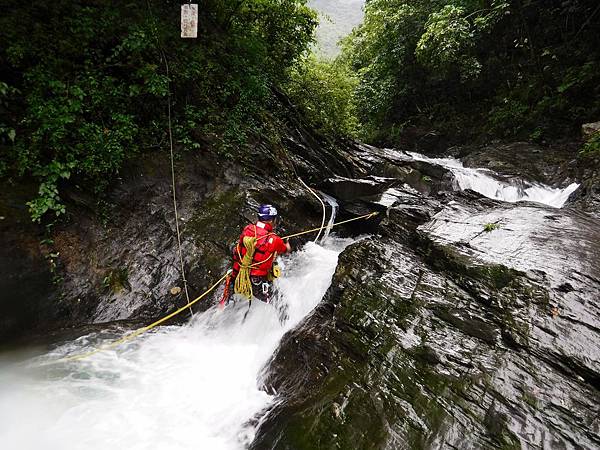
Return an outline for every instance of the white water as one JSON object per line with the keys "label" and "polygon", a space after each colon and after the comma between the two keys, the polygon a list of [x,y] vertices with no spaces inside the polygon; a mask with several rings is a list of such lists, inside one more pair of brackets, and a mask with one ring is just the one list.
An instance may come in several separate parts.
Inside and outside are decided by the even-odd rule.
{"label": "white water", "polygon": [[319,302],[329,286],[340,253],[352,240],[329,238],[324,247],[311,243],[284,259],[284,277],[278,280],[282,300],[288,307],[289,320],[281,325],[275,309],[258,301],[253,303],[246,320],[242,325],[242,319],[247,310],[246,302],[231,306],[220,312],[214,307],[199,315],[189,325],[158,328],[112,351],[107,351],[84,360],[39,367],[40,362],[55,360],[67,354],[83,352],[116,335],[104,333],[84,336],[28,364],[28,368],[0,368],[0,446],[3,450],[136,449],[195,450],[237,449],[246,447],[254,437],[256,424],[277,399],[261,390],[260,373],[277,347],[284,333],[298,324]]}
{"label": "white water", "polygon": [[383,193],[380,199],[380,200],[376,202],[386,207],[389,207],[393,205],[398,199],[402,194],[402,192],[394,188],[390,188],[383,192]]}
{"label": "white water", "polygon": [[329,236],[332,228],[334,224],[337,213],[339,206],[337,200],[333,197],[321,192],[321,194],[325,200],[331,207],[331,215],[327,225],[323,236],[322,241],[325,241]]}
{"label": "white water", "polygon": [[450,169],[460,190],[470,189],[490,198],[508,202],[529,201],[541,203],[557,208],[562,207],[570,195],[580,186],[576,182],[563,189],[552,188],[543,184],[522,182],[517,184],[501,181],[489,175],[491,171],[484,169],[465,168],[459,160],[451,158],[429,158],[418,153],[408,152],[408,154],[416,160],[438,165]]}

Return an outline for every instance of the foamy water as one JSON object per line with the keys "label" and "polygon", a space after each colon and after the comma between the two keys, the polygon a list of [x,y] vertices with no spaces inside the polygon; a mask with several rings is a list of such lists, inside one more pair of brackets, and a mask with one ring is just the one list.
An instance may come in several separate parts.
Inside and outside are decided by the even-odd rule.
{"label": "foamy water", "polygon": [[490,198],[508,202],[529,201],[541,203],[558,208],[562,207],[572,193],[580,186],[576,183],[572,183],[564,189],[554,188],[538,183],[520,181],[516,182],[501,181],[491,176],[491,171],[484,169],[466,168],[460,161],[453,158],[429,158],[418,153],[408,152],[415,160],[422,161],[442,166],[450,170],[455,178],[458,188],[462,190],[470,189]]}
{"label": "foamy water", "polygon": [[324,198],[327,203],[331,208],[331,212],[330,217],[323,235],[323,241],[327,240],[330,234],[336,218],[339,207],[337,200],[333,197],[321,192],[322,197]]}
{"label": "foamy water", "polygon": [[243,302],[220,311],[214,306],[187,325],[160,327],[116,349],[97,354],[85,360],[44,365],[65,355],[87,351],[99,344],[118,337],[115,333],[95,333],[65,344],[54,351],[18,368],[0,367],[0,447],[5,450],[134,449],[204,449],[211,450],[244,448],[253,440],[257,424],[277,399],[261,390],[260,373],[277,347],[284,333],[299,324],[319,303],[331,282],[339,254],[352,240],[329,238],[323,246],[311,243],[284,259],[284,277],[278,280],[282,304],[287,306],[289,319],[282,324],[276,309],[255,300],[243,324],[243,318],[249,307]]}

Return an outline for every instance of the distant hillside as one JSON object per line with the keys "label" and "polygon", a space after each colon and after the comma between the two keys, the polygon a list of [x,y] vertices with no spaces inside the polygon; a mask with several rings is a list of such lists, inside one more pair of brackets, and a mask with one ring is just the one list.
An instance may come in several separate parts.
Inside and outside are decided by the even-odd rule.
{"label": "distant hillside", "polygon": [[317,33],[317,37],[319,52],[327,56],[335,56],[339,53],[339,49],[337,45],[338,40],[351,32],[354,27],[363,21],[363,7],[366,0],[310,0],[309,4],[320,13],[320,24]]}

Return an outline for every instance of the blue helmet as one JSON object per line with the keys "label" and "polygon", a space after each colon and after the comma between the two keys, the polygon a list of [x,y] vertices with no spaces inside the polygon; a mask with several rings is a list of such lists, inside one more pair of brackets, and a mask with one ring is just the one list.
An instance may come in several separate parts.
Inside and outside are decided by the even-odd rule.
{"label": "blue helmet", "polygon": [[267,204],[262,204],[258,209],[258,218],[261,220],[272,220],[276,218],[278,214],[277,210],[274,206]]}

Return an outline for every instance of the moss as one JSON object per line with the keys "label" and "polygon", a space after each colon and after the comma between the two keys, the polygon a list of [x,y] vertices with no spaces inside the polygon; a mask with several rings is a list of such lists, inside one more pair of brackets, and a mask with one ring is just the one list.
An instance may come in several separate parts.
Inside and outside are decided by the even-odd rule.
{"label": "moss", "polygon": [[452,276],[459,285],[471,293],[471,287],[465,285],[464,280],[468,278],[484,282],[484,284],[496,290],[502,289],[510,285],[518,278],[524,275],[522,272],[497,264],[487,264],[473,265],[473,261],[468,257],[460,254],[455,250],[447,246],[439,246],[426,237],[420,236],[420,246],[418,250],[424,257],[427,263],[437,270],[445,272]]}
{"label": "moss", "polygon": [[244,196],[238,190],[230,190],[217,193],[208,198],[202,205],[202,206],[192,217],[186,228],[193,235],[197,245],[201,246],[207,241],[213,242],[219,245],[226,245],[236,239],[239,234],[241,226],[243,226],[240,213],[244,204]]}
{"label": "moss", "polygon": [[585,142],[580,151],[580,155],[584,156],[588,156],[597,157],[600,153],[600,132],[596,132]]}
{"label": "moss", "polygon": [[[361,355],[343,360],[337,370],[328,376],[336,378],[346,373],[361,374],[360,379],[345,378],[345,382],[356,386],[344,410],[344,430],[364,430],[360,436],[345,435],[336,442],[343,448],[381,448],[390,436],[390,427],[401,428],[408,438],[409,448],[425,449],[442,429],[449,415],[443,401],[461,402],[461,393],[468,389],[473,382],[468,378],[458,379],[454,377],[437,373],[433,367],[439,360],[433,351],[425,345],[406,351],[400,348],[393,330],[388,323],[393,319],[396,323],[413,318],[419,307],[419,302],[398,298],[391,302],[392,295],[382,282],[374,281],[357,287],[348,284],[338,315],[345,323],[362,324],[361,328],[341,328],[343,335],[339,340],[344,343],[344,353]],[[426,424],[426,429],[408,417],[399,405],[399,401],[406,401],[412,405],[416,413]],[[330,386],[337,383],[330,381]]]}
{"label": "moss", "polygon": [[483,277],[490,281],[493,287],[499,290],[511,284],[516,278],[520,273],[512,269],[510,269],[502,265],[491,265],[480,268],[476,268],[475,271],[480,273]]}
{"label": "moss", "polygon": [[475,319],[461,317],[459,311],[455,310],[451,310],[445,307],[439,307],[434,310],[434,314],[441,319],[466,334],[473,337],[481,340],[487,343],[492,347],[495,343],[498,332],[492,324]]}
{"label": "moss", "polygon": [[100,198],[96,203],[95,208],[95,213],[100,223],[103,228],[108,228],[112,220],[114,213],[115,207],[116,205],[104,199]]}
{"label": "moss", "polygon": [[535,409],[537,409],[538,406],[536,397],[528,391],[524,391],[522,395],[522,398],[523,402]]}
{"label": "moss", "polygon": [[501,450],[521,450],[520,440],[513,432],[509,430],[507,423],[508,420],[506,415],[495,410],[493,403],[492,405],[485,415],[484,421],[488,434]]}
{"label": "moss", "polygon": [[[414,365],[406,365],[404,373],[413,373],[413,378],[408,377],[402,381],[402,388],[405,392],[400,394],[412,405],[417,415],[426,423],[427,427],[423,429],[412,424],[406,430],[410,449],[429,449],[440,433],[444,433],[444,426],[449,417],[449,413],[444,403],[463,404],[463,393],[467,391],[473,382],[469,377],[458,378],[436,372],[429,363],[417,361]],[[463,413],[468,413],[468,409],[463,409]]]}
{"label": "moss", "polygon": [[500,225],[497,223],[486,223],[483,228],[483,231],[488,233],[492,231],[500,228]]}
{"label": "moss", "polygon": [[108,270],[103,280],[103,286],[111,291],[112,293],[117,294],[125,290],[130,290],[131,288],[128,279],[128,268],[117,268]]}
{"label": "moss", "polygon": [[[296,449],[329,448],[375,449],[400,444],[393,439],[401,435],[403,447],[414,449],[429,449],[446,434],[448,425],[461,426],[453,417],[453,408],[457,408],[476,423],[481,422],[481,412],[470,398],[473,385],[490,382],[482,376],[468,376],[456,377],[440,371],[438,357],[424,335],[420,346],[405,349],[398,341],[398,328],[403,322],[414,323],[415,316],[420,316],[424,294],[418,288],[410,298],[401,298],[393,288],[374,275],[363,280],[349,269],[370,250],[363,242],[341,256],[334,284],[339,287],[331,296],[336,305],[333,318],[333,332],[328,334],[333,357],[324,367],[321,379],[310,387],[285,414],[285,431],[278,435],[277,448],[292,448]],[[500,266],[469,266],[469,261],[452,252],[430,246],[429,257],[454,278],[475,289],[505,289],[519,296],[519,273]],[[498,326],[462,316],[455,310],[433,311],[455,321],[469,334],[494,344],[498,334]],[[496,426],[490,417],[490,436],[497,447],[510,449],[519,448],[518,441],[503,422]],[[407,411],[405,404],[410,404],[414,411]],[[370,265],[373,274],[378,273],[377,269]],[[518,326],[513,319],[510,326]],[[465,434],[472,430],[464,429]]]}

